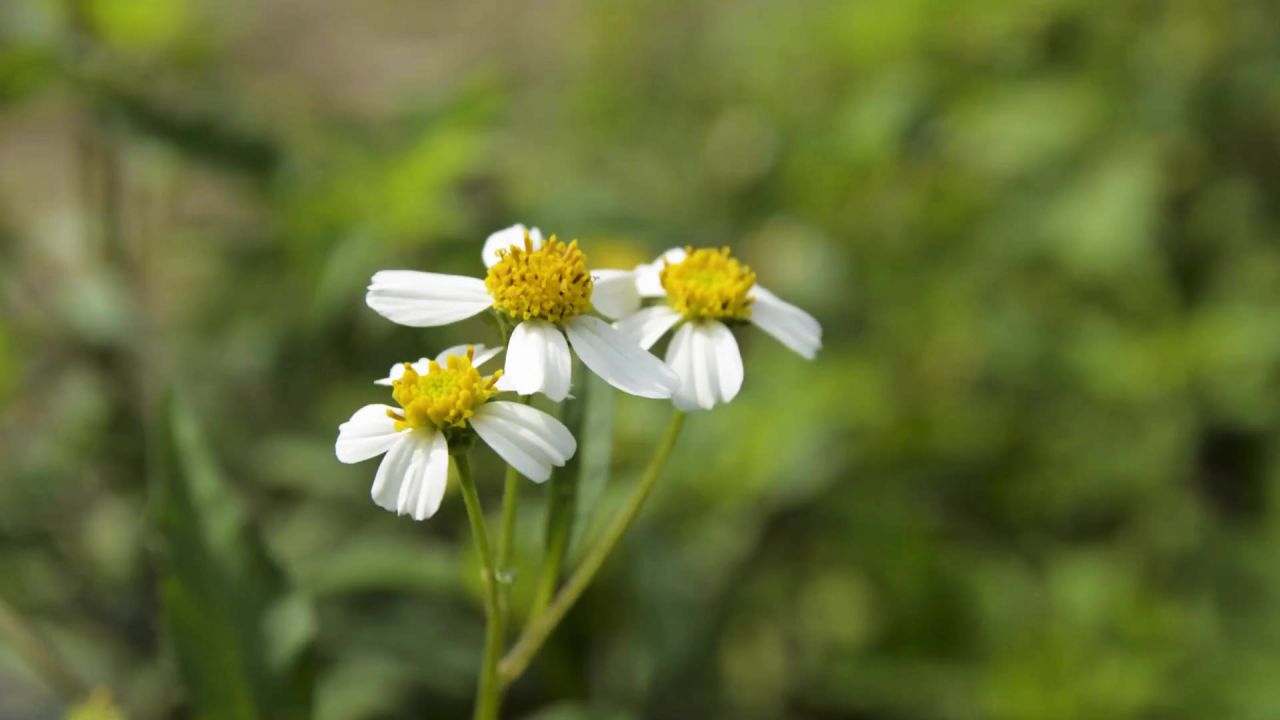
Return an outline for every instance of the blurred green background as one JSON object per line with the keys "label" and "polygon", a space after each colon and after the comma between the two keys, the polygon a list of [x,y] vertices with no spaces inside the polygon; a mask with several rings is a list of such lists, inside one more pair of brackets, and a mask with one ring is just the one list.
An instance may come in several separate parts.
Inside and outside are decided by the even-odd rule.
{"label": "blurred green background", "polygon": [[[668,474],[618,554],[508,700],[508,716],[534,718],[1179,719],[1280,717],[1280,138],[1280,6],[1271,0],[1098,3],[1085,0],[505,1],[6,0],[0,15],[0,719],[59,718],[98,687],[77,718],[460,718],[468,713],[483,626],[478,580],[459,498],[422,525],[381,511],[367,497],[375,464],[341,466],[331,452],[338,422],[386,393],[369,383],[390,365],[458,342],[495,340],[480,319],[429,331],[393,326],[361,302],[370,272],[394,266],[479,275],[479,242],[517,220],[579,240],[594,267],[627,267],[673,245],[731,245],[773,291],[813,312],[825,326],[826,348],[808,364],[759,332],[741,333],[747,382],[733,405],[691,417]],[[593,510],[607,509],[635,480],[669,412],[666,403],[614,398],[612,474]],[[517,607],[528,601],[547,489],[525,484]],[[488,510],[497,511],[501,465],[485,450],[476,465]],[[41,670],[38,637],[66,660]]]}

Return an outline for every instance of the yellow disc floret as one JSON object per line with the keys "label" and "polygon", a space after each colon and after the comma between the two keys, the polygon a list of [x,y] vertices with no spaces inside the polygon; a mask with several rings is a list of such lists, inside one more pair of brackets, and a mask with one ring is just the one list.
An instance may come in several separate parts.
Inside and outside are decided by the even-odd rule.
{"label": "yellow disc floret", "polygon": [[514,247],[499,251],[501,259],[489,269],[485,282],[486,288],[495,301],[493,306],[515,320],[541,319],[553,322],[561,322],[589,311],[593,283],[585,263],[585,256],[574,241],[566,245],[553,236],[536,251],[526,231],[524,248]]}
{"label": "yellow disc floret", "polygon": [[755,273],[732,257],[728,247],[717,249],[705,248],[695,249],[688,247],[685,259],[678,263],[667,263],[660,273],[661,283],[675,309],[691,320],[744,320],[750,318],[752,298],[747,295],[757,282]]}
{"label": "yellow disc floret", "polygon": [[405,363],[404,374],[392,383],[392,395],[404,410],[398,413],[389,410],[388,415],[396,420],[395,430],[426,428],[442,429],[448,426],[463,427],[476,410],[498,391],[495,386],[502,373],[500,369],[489,377],[482,376],[473,366],[474,348],[468,347],[466,355],[449,355],[443,367],[433,359],[426,374],[419,374],[410,363]]}

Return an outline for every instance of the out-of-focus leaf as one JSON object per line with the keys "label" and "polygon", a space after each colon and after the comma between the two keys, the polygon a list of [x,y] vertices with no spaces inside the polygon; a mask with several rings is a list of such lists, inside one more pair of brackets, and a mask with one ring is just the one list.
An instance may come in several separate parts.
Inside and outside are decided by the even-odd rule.
{"label": "out-of-focus leaf", "polygon": [[93,28],[103,40],[126,51],[145,51],[158,49],[175,43],[190,23],[192,13],[188,0],[150,0],[146,2],[120,2],[113,0],[89,0],[82,5],[85,15]]}
{"label": "out-of-focus leaf", "polygon": [[267,177],[275,171],[280,161],[280,151],[271,138],[259,133],[256,128],[247,127],[223,114],[199,108],[174,108],[129,85],[111,80],[102,80],[89,87],[91,98],[100,112],[143,134],[168,143],[191,157],[254,177]]}
{"label": "out-of-focus leaf", "polygon": [[[563,561],[567,553],[574,530],[581,454],[575,453],[566,465],[553,472],[548,487],[543,559],[532,612],[539,613],[554,594]],[[580,437],[585,419],[583,393],[590,392],[584,382],[576,400],[564,404],[562,420],[574,437]]]}
{"label": "out-of-focus leaf", "polygon": [[428,593],[451,592],[455,585],[459,560],[452,548],[440,545],[406,541],[400,538],[368,536],[353,538],[341,547],[299,567],[299,582],[309,592],[318,596],[375,590],[395,590]]}
{"label": "out-of-focus leaf", "polygon": [[56,75],[56,63],[54,55],[44,48],[37,46],[10,47],[0,52],[0,106],[15,103],[27,98],[31,94],[50,85],[52,80]]}
{"label": "out-of-focus leaf", "polygon": [[546,552],[548,562],[560,563],[589,527],[588,523],[607,482],[611,455],[612,433],[613,392],[610,386],[595,374],[579,367],[581,382],[577,397],[565,404],[563,421],[578,442],[577,451],[565,466],[554,473],[551,479],[548,498],[550,504],[547,516]]}
{"label": "out-of-focus leaf", "polygon": [[594,373],[585,373],[585,397],[579,399],[577,404],[581,406],[581,425],[577,433],[578,448],[575,458],[577,465],[577,495],[574,511],[573,527],[577,532],[571,535],[571,558],[580,551],[584,539],[590,536],[599,502],[609,481],[612,455],[613,437],[614,392],[611,386]]}
{"label": "out-of-focus leaf", "polygon": [[285,578],[268,555],[221,475],[191,409],[176,397],[167,401],[153,431],[156,453],[152,471],[152,509],[160,536],[160,594],[169,636],[195,717],[222,720],[286,719],[308,717],[311,697],[311,669],[307,650],[312,632],[311,609],[306,600],[289,594]]}
{"label": "out-of-focus leaf", "polygon": [[[316,298],[314,309],[322,312],[334,302],[332,295],[356,277],[358,288],[368,270],[376,269],[377,254],[394,245],[420,246],[457,230],[462,223],[455,189],[490,145],[490,136],[484,129],[498,105],[496,93],[484,82],[469,86],[433,112],[406,118],[394,132],[383,133],[376,144],[351,141],[345,133],[326,139],[306,166],[290,167],[283,186],[285,220],[297,244],[297,252],[310,263],[318,259],[324,263],[314,266],[321,274],[323,296]],[[317,234],[329,238],[345,238],[346,247],[339,247],[321,259],[313,253]],[[352,262],[345,277],[331,277],[333,263]]]}
{"label": "out-of-focus leaf", "polygon": [[16,383],[16,372],[17,364],[14,359],[15,354],[12,349],[12,342],[10,338],[10,334],[4,326],[0,324],[0,401],[5,400]]}
{"label": "out-of-focus leaf", "polygon": [[379,656],[358,653],[347,653],[325,672],[317,691],[316,716],[319,720],[350,720],[391,716],[401,702],[402,690],[410,683],[413,670],[407,664]]}
{"label": "out-of-focus leaf", "polygon": [[126,716],[116,704],[112,693],[107,688],[98,688],[83,702],[70,707],[64,720],[126,720]]}
{"label": "out-of-focus leaf", "polygon": [[594,708],[576,703],[564,702],[549,706],[527,716],[527,720],[630,720],[639,716],[631,712],[617,708]]}

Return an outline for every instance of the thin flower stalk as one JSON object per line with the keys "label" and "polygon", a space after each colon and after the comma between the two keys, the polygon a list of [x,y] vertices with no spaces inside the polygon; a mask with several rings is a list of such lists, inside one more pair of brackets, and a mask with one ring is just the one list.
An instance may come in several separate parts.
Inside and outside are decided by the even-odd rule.
{"label": "thin flower stalk", "polygon": [[501,691],[496,672],[498,659],[501,655],[504,642],[501,626],[498,581],[481,504],[470,470],[467,454],[463,452],[454,456],[460,488],[472,530],[473,540],[482,563],[484,583],[486,624],[486,638],[483,658],[479,675],[473,720],[496,720],[501,702]]}
{"label": "thin flower stalk", "polygon": [[612,551],[632,524],[664,469],[681,431],[686,415],[683,411],[675,410],[662,441],[656,449],[648,467],[628,501],[599,539],[588,551],[580,565],[544,612],[530,620],[519,640],[499,665],[499,679],[505,685],[517,679],[526,669],[538,651],[590,584]]}

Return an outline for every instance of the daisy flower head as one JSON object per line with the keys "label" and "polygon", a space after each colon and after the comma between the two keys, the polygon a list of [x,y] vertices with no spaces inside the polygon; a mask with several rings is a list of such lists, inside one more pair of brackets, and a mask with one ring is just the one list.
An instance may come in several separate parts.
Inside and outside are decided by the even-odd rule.
{"label": "daisy flower head", "polygon": [[[731,255],[729,248],[698,248],[673,248],[654,261],[629,272],[637,296],[615,327],[647,350],[669,331],[676,328],[664,359],[679,377],[679,386],[673,397],[674,404],[683,411],[710,408],[733,399],[741,388],[744,373],[741,355],[731,327],[753,324],[808,360],[814,358],[821,347],[822,328],[808,312],[782,300],[758,284],[754,271]],[[659,299],[658,303],[639,308],[643,299]]]}
{"label": "daisy flower head", "polygon": [[620,283],[617,273],[591,273],[576,240],[565,245],[553,235],[545,240],[538,229],[516,225],[489,236],[480,254],[488,270],[485,279],[405,270],[380,271],[373,276],[365,301],[374,311],[397,323],[417,327],[437,326],[459,321],[491,309],[514,325],[506,350],[505,371],[500,388],[526,395],[541,392],[557,403],[569,395],[572,365],[570,351],[571,346],[585,366],[613,386],[628,393],[649,398],[670,398],[678,385],[677,376],[658,359],[591,312],[593,308],[614,318],[632,304],[635,288],[629,277]]}
{"label": "daisy flower head", "polygon": [[396,406],[375,403],[360,408],[340,428],[334,451],[341,462],[356,463],[384,454],[376,473],[371,493],[374,502],[384,509],[422,521],[437,512],[447,485],[450,450],[458,451],[469,447],[476,436],[492,448],[503,460],[534,482],[545,482],[554,466],[563,466],[576,450],[576,441],[565,426],[546,413],[521,403],[493,400],[502,371],[484,377],[474,366],[484,362],[472,346],[460,353],[443,355],[443,359],[427,360],[425,365],[404,363],[389,381]]}

